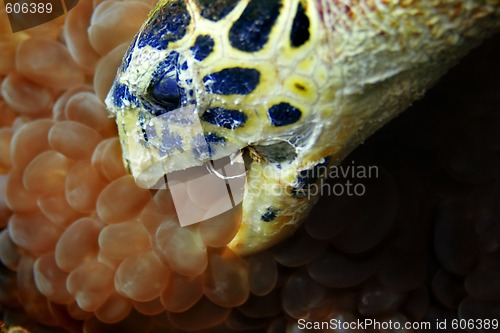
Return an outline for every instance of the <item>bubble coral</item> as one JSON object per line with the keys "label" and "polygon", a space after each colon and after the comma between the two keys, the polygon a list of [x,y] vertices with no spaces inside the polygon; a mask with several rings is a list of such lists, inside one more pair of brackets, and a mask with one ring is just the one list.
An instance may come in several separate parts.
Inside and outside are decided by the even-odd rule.
{"label": "bubble coral", "polygon": [[[491,80],[459,97],[440,87],[419,105],[422,116],[410,111],[360,148],[347,161],[380,165],[380,177],[365,183],[369,196],[324,198],[294,236],[270,250],[243,259],[225,247],[237,231],[240,208],[195,225],[180,228],[168,190],[152,191],[139,188],[124,169],[114,121],[108,118],[103,102],[127,46],[154,3],[150,1],[82,1],[64,17],[21,33],[11,34],[4,11],[0,13],[0,83],[0,226],[0,301],[4,322],[24,325],[34,332],[80,332],[255,331],[280,332],[298,330],[298,318],[310,321],[349,320],[364,318],[402,322],[443,318],[469,318],[494,316],[500,307],[500,294],[498,286],[500,242],[498,170],[499,133],[500,117],[491,105],[498,105],[499,82]],[[452,90],[466,92],[472,86],[450,78]],[[475,114],[469,114],[470,102],[473,97]],[[500,52],[490,44],[490,52]]]}

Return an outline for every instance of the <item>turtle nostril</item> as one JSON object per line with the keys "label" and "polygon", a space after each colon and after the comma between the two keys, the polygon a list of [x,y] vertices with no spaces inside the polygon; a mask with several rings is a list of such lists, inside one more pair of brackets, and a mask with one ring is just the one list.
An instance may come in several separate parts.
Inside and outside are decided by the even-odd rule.
{"label": "turtle nostril", "polygon": [[168,76],[169,75],[165,75],[153,86],[152,94],[154,98],[162,107],[166,109],[165,111],[170,111],[180,107],[180,98],[179,89],[177,85],[176,79]]}

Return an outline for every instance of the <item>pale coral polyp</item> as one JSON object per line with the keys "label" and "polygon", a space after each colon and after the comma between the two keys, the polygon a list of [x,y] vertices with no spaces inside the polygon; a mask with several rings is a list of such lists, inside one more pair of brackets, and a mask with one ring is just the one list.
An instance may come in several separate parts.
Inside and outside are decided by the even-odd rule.
{"label": "pale coral polyp", "polygon": [[30,116],[42,116],[48,113],[53,103],[53,96],[49,88],[33,82],[14,72],[11,72],[7,77],[3,79],[0,89],[3,98],[7,105],[16,111],[23,115]]}
{"label": "pale coral polyp", "polygon": [[75,62],[64,45],[55,40],[45,37],[35,37],[25,41],[17,47],[16,54],[16,70],[25,77],[34,82],[55,90],[76,88],[84,83],[84,75],[82,70]]}

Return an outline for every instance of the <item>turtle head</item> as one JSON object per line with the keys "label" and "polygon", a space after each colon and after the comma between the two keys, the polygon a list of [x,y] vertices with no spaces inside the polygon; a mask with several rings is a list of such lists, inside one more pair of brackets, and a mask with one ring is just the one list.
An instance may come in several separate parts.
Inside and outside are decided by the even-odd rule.
{"label": "turtle head", "polygon": [[309,138],[313,138],[314,106],[318,99],[318,85],[310,75],[315,71],[314,36],[309,17],[311,9],[301,2],[271,1],[174,1],[159,1],[127,51],[106,101],[109,110],[116,114],[126,163],[140,185],[149,187],[166,173],[191,167],[232,154],[246,147],[253,147],[260,160],[275,160],[281,163],[293,163],[299,150],[307,148]]}

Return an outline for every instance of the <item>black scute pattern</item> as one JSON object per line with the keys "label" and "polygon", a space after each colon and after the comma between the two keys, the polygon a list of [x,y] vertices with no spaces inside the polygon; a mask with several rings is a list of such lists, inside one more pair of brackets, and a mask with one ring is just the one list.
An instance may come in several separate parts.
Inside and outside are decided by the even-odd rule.
{"label": "black scute pattern", "polygon": [[239,0],[199,0],[195,2],[200,9],[201,16],[207,19],[215,22],[221,20],[233,10],[237,4],[238,4]]}
{"label": "black scute pattern", "polygon": [[255,52],[261,50],[268,41],[270,33],[279,15],[282,4],[280,0],[252,0],[247,6],[237,21],[232,26],[229,33],[229,39],[232,46],[237,49],[247,52]]}
{"label": "black scute pattern", "polygon": [[148,45],[157,49],[160,50],[166,49],[169,43],[183,38],[191,21],[191,17],[187,9],[184,1],[173,1],[167,3],[157,10],[150,19],[139,37],[138,46],[141,48]]}
{"label": "black scute pattern", "polygon": [[292,24],[292,27],[290,35],[291,45],[294,47],[298,47],[302,45],[308,41],[310,37],[309,27],[310,25],[309,19],[306,13],[305,9],[299,1],[297,9],[296,15]]}

